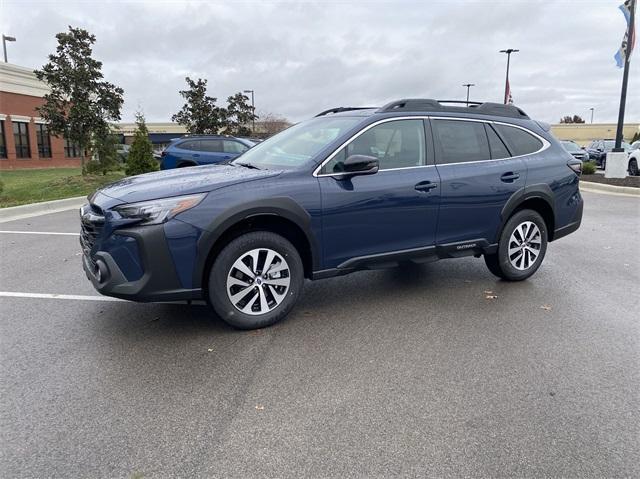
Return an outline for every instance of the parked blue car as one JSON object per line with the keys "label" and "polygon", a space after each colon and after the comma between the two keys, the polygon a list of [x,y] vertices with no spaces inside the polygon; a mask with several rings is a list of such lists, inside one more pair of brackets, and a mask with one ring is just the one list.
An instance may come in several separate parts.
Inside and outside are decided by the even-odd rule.
{"label": "parked blue car", "polygon": [[252,147],[256,143],[248,139],[214,135],[199,135],[197,136],[186,136],[172,142],[161,154],[161,170],[191,166],[226,163],[234,159]]}
{"label": "parked blue car", "polygon": [[549,126],[531,119],[516,106],[486,103],[454,107],[434,100],[399,100],[378,108],[334,108],[302,122],[253,147],[232,163],[151,173],[125,179],[96,191],[81,211],[81,241],[86,275],[101,294],[138,301],[208,300],[219,317],[235,327],[247,329],[267,326],[285,317],[299,298],[305,278],[315,280],[362,270],[466,256],[483,256],[490,272],[507,281],[519,281],[528,278],[541,266],[548,244],[574,231],[580,227],[583,205],[578,183],[582,162],[572,157],[550,133]]}

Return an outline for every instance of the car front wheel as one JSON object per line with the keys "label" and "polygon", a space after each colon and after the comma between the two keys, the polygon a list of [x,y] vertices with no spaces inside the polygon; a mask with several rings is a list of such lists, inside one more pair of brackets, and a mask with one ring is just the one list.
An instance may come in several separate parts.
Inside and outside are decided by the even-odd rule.
{"label": "car front wheel", "polygon": [[526,279],[535,273],[542,262],[546,252],[548,236],[544,219],[535,211],[526,209],[517,212],[506,222],[500,237],[497,254],[485,255],[485,261],[489,269],[494,275],[509,281],[520,281]]}
{"label": "car front wheel", "polygon": [[629,163],[628,171],[630,176],[637,176],[639,175],[638,164],[636,159],[631,159]]}
{"label": "car front wheel", "polygon": [[294,306],[301,291],[304,280],[304,271],[300,256],[296,249],[288,240],[274,233],[263,231],[259,231],[242,235],[229,243],[220,253],[213,264],[209,275],[208,292],[209,301],[216,312],[225,322],[239,329],[254,329],[269,326],[284,318]]}

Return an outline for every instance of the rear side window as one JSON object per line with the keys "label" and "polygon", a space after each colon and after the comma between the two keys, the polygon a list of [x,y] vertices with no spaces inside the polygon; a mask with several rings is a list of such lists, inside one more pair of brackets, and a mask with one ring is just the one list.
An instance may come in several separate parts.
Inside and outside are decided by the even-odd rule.
{"label": "rear side window", "polygon": [[211,152],[222,152],[222,142],[221,140],[213,139],[208,139],[206,140],[201,140],[201,149],[202,151]]}
{"label": "rear side window", "polygon": [[239,154],[249,149],[248,147],[241,143],[236,141],[228,140],[223,140],[223,144],[224,152],[227,153]]}
{"label": "rear side window", "polygon": [[508,150],[491,125],[485,123],[485,126],[489,142],[491,153],[491,159],[502,159],[507,158],[511,156]]}
{"label": "rear side window", "polygon": [[539,139],[519,128],[498,124],[494,125],[505,141],[513,156],[518,156],[531,154],[541,149],[543,145]]}
{"label": "rear side window", "polygon": [[178,148],[186,150],[191,150],[198,151],[200,150],[199,141],[192,140],[190,141],[186,141],[181,143],[177,145]]}
{"label": "rear side window", "polygon": [[458,163],[488,160],[491,158],[487,137],[484,126],[482,122],[477,122],[457,120],[433,120],[432,122],[435,141],[438,151],[438,164]]}

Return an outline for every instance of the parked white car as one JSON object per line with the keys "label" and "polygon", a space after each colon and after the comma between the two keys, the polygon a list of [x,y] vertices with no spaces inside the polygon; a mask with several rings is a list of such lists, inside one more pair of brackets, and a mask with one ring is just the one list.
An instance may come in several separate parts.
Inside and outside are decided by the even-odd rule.
{"label": "parked white car", "polygon": [[637,176],[640,174],[638,168],[639,163],[640,165],[640,148],[636,148],[630,152],[629,156],[628,165],[628,170],[629,176]]}

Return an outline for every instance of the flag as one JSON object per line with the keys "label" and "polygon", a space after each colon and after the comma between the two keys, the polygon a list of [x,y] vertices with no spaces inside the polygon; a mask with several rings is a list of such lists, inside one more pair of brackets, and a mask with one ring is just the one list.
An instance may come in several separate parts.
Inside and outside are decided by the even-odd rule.
{"label": "flag", "polygon": [[506,104],[513,104],[513,98],[511,93],[510,84],[508,79],[507,77],[506,84],[506,88],[504,102]]}
{"label": "flag", "polygon": [[619,68],[623,67],[625,63],[628,43],[631,42],[629,53],[630,55],[635,45],[635,25],[631,25],[631,16],[632,0],[626,0],[619,8],[625,17],[627,25],[621,46],[614,56],[616,63]]}

